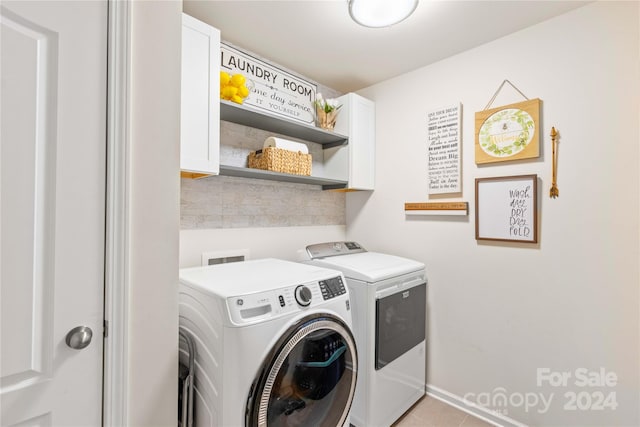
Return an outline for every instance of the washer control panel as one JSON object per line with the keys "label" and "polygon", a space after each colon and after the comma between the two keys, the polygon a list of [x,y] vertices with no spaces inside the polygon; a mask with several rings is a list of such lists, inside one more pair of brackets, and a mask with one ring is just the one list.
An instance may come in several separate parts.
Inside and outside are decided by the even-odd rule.
{"label": "washer control panel", "polygon": [[343,282],[342,277],[338,276],[330,279],[320,281],[319,283],[320,289],[322,293],[323,299],[326,300],[345,294],[346,292],[345,286]]}
{"label": "washer control panel", "polygon": [[356,242],[350,241],[340,241],[336,242],[332,242],[310,245],[305,248],[310,259],[324,258],[326,257],[351,254],[363,252],[368,252],[363,247]]}
{"label": "washer control panel", "polygon": [[321,280],[308,282],[293,286],[261,292],[227,298],[227,305],[232,323],[238,325],[249,324],[282,315],[301,311],[317,305],[347,293],[343,277],[339,275]]}

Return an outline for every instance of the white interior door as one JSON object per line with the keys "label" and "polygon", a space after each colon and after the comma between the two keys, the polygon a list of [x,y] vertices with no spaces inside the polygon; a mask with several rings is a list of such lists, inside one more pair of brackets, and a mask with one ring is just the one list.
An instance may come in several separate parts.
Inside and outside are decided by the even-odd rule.
{"label": "white interior door", "polygon": [[[106,139],[107,1],[3,1],[1,5],[1,122],[0,205],[1,346],[0,373],[1,425],[70,425],[99,426],[102,418],[102,385]],[[85,349],[73,349],[65,342],[68,332],[78,326],[86,326],[94,332],[92,339]],[[82,336],[76,334],[74,346],[80,345]]]}

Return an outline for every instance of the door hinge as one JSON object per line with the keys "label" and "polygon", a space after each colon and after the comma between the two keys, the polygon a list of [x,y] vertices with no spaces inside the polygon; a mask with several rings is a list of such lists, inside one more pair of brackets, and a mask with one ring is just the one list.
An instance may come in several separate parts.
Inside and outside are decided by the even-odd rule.
{"label": "door hinge", "polygon": [[106,338],[108,337],[109,328],[109,324],[107,320],[103,320],[103,337]]}

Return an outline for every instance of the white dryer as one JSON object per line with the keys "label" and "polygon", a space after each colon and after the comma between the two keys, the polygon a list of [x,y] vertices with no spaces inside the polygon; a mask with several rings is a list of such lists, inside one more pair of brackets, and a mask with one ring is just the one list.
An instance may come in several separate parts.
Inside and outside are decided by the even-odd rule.
{"label": "white dryer", "polygon": [[331,242],[307,246],[304,256],[305,263],[338,270],[344,274],[351,297],[354,334],[358,350],[359,364],[358,382],[350,419],[351,424],[360,427],[375,427],[391,425],[425,394],[426,378],[426,276],[424,264],[413,260],[391,255],[367,251],[356,242]]}
{"label": "white dryer", "polygon": [[[355,389],[357,373],[357,357],[355,341],[351,331],[351,312],[349,296],[343,275],[335,270],[274,259],[264,259],[180,270],[179,323],[180,331],[189,335],[196,344],[194,422],[195,426],[320,426],[333,427],[348,424],[348,417]],[[181,342],[180,359],[185,364],[188,354]]]}

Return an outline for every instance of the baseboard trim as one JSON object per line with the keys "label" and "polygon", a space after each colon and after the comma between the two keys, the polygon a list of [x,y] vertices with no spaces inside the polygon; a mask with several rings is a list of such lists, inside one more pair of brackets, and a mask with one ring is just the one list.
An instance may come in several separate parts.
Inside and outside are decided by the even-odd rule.
{"label": "baseboard trim", "polygon": [[497,427],[526,427],[526,425],[501,414],[495,412],[481,406],[477,405],[454,394],[434,386],[427,384],[426,387],[426,394],[430,396],[478,418]]}

